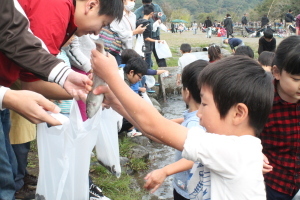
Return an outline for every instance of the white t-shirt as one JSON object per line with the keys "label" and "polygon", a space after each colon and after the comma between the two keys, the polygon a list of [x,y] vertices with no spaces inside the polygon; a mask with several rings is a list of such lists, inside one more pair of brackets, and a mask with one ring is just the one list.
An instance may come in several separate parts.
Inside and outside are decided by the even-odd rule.
{"label": "white t-shirt", "polygon": [[[202,200],[206,199],[217,200],[265,200],[266,198],[264,179],[262,174],[263,160],[261,140],[253,136],[246,135],[244,136],[228,136],[208,133],[198,127],[194,127],[189,130],[182,155],[185,158],[197,162],[191,171],[199,170],[190,179],[194,181],[188,183],[189,192],[195,197],[192,199]],[[207,171],[210,171],[210,179],[211,185],[210,192],[210,196],[203,198],[203,190],[208,180],[204,178]],[[203,166],[198,166],[200,162]],[[195,179],[199,180],[196,184]],[[205,191],[204,193],[208,193],[210,191]]]}
{"label": "white t-shirt", "polygon": [[182,70],[183,72],[184,67],[193,62],[197,60],[197,57],[194,55],[190,53],[185,53],[179,58],[178,63],[178,67],[177,74],[182,74]]}

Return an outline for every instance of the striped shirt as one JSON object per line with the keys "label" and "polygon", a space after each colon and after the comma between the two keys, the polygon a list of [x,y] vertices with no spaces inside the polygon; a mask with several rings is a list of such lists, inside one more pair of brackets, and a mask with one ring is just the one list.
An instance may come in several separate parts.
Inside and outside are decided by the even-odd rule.
{"label": "striped shirt", "polygon": [[263,148],[263,152],[267,157],[272,167],[273,165],[273,171],[270,172],[264,175],[266,184],[273,189],[279,192],[291,195],[300,189],[300,103],[288,103],[281,98],[275,88],[275,93],[272,111],[265,126],[263,131],[260,136],[262,141]]}

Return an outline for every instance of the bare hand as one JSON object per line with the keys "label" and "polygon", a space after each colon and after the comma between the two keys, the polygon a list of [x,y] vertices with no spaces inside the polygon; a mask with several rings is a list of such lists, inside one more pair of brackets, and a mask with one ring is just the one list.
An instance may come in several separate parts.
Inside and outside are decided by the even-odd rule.
{"label": "bare hand", "polygon": [[134,35],[139,34],[141,34],[145,31],[146,27],[147,26],[143,27],[142,28],[143,24],[140,24],[134,31]]}
{"label": "bare hand", "polygon": [[107,57],[103,54],[102,54],[96,50],[92,50],[92,54],[91,61],[93,69],[93,73],[94,73],[105,81],[110,80],[110,77],[114,77],[119,76],[119,74],[117,64],[115,57],[108,53]]}
{"label": "bare hand", "polygon": [[44,122],[46,122],[53,126],[60,125],[62,124],[57,120],[48,114],[46,111],[49,111],[54,113],[58,113],[60,112],[60,108],[50,101],[46,99],[46,98],[39,94],[31,91],[21,90],[15,91],[17,90],[8,90],[5,94],[3,101],[3,107],[6,108],[13,110],[30,121],[31,122],[36,124]]}
{"label": "bare hand", "polygon": [[68,76],[64,84],[64,87],[67,92],[73,97],[77,100],[81,100],[85,101],[87,96],[87,94],[90,90],[91,92],[92,84],[92,80],[89,79],[88,76],[84,75],[74,71],[72,71]]}
{"label": "bare hand", "polygon": [[148,190],[152,190],[149,192],[153,193],[161,186],[165,179],[166,179],[167,175],[164,171],[163,169],[157,169],[159,170],[155,170],[146,175],[146,177],[144,178],[146,181],[145,185],[144,183],[144,188]]}
{"label": "bare hand", "polygon": [[146,93],[146,88],[145,87],[141,87],[140,86],[139,91],[144,93],[145,91]]}
{"label": "bare hand", "polygon": [[269,164],[268,158],[263,154],[263,158],[264,156],[263,161],[264,161],[263,164],[263,171],[262,169],[263,173],[263,174],[270,173],[268,172],[272,171],[273,167],[270,165]]}

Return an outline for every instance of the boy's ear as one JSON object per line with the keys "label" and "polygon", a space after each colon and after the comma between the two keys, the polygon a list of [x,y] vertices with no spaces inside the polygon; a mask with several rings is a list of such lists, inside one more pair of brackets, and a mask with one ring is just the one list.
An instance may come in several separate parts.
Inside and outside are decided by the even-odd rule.
{"label": "boy's ear", "polygon": [[234,108],[233,124],[236,125],[242,124],[248,117],[248,107],[243,103],[239,103],[235,105]]}
{"label": "boy's ear", "polygon": [[87,0],[85,8],[85,14],[86,14],[91,10],[97,8],[98,8],[99,4],[100,6],[99,2],[100,4],[99,0]]}
{"label": "boy's ear", "polygon": [[280,80],[280,71],[276,65],[275,64],[272,68],[272,73],[274,77],[276,80]]}

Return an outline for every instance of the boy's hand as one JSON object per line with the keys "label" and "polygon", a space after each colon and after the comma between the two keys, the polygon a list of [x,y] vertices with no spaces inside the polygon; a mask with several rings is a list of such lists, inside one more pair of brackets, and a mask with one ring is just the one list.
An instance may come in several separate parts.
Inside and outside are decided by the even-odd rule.
{"label": "boy's hand", "polygon": [[108,53],[108,55],[106,56],[98,51],[96,50],[92,50],[91,62],[92,64],[93,69],[93,73],[94,73],[106,82],[108,83],[108,82],[114,78],[119,77],[118,67],[115,57]]}
{"label": "boy's hand", "polygon": [[146,88],[145,87],[141,87],[140,86],[139,91],[144,93],[145,91],[146,93]]}
{"label": "boy's hand", "polygon": [[144,188],[148,190],[152,190],[149,192],[153,193],[161,186],[167,176],[163,169],[159,169],[155,170],[146,175],[146,177],[144,178],[146,181],[145,185],[144,183]]}
{"label": "boy's hand", "polygon": [[87,96],[87,93],[91,90],[93,82],[87,76],[74,71],[72,71],[68,76],[64,84],[64,89],[73,97],[78,100],[82,100],[85,101]]}
{"label": "boy's hand", "polygon": [[272,171],[273,167],[270,165],[269,164],[268,158],[263,154],[263,158],[264,156],[263,161],[264,161],[263,164],[263,171],[262,169],[263,173],[263,174],[270,173],[268,172]]}

